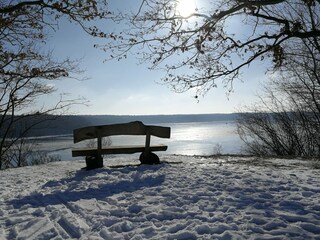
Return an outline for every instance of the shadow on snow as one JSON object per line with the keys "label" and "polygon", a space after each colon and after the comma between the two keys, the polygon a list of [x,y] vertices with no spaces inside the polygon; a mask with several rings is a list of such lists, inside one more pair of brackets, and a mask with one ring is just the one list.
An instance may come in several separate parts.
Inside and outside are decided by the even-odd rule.
{"label": "shadow on snow", "polygon": [[[130,167],[119,169],[100,169],[88,171],[77,171],[73,177],[66,178],[56,181],[49,181],[41,188],[52,188],[64,185],[69,187],[65,190],[58,189],[52,193],[46,194],[36,193],[17,199],[10,200],[9,202],[14,208],[19,209],[23,206],[28,205],[35,208],[67,203],[84,199],[95,199],[100,200],[105,199],[115,194],[123,193],[128,192],[126,193],[134,192],[140,189],[159,186],[165,181],[165,175],[156,175],[154,176],[150,175],[144,176],[140,173],[149,170],[157,171],[162,166],[158,165],[157,166],[135,167]],[[134,171],[138,173],[129,180],[125,180],[104,184],[99,183],[99,187],[94,188],[90,187],[84,190],[78,190],[77,186],[81,187],[79,183],[84,180],[87,181],[95,181],[94,177],[100,174],[104,175],[96,178],[108,178],[108,176],[117,171],[124,174],[128,174]],[[84,179],[92,177],[94,178],[90,180],[86,180]]]}

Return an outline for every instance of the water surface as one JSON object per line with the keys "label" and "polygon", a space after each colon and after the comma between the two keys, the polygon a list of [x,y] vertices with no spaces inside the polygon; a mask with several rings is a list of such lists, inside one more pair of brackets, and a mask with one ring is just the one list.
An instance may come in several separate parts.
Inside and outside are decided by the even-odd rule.
{"label": "water surface", "polygon": [[[201,122],[181,123],[159,124],[154,125],[158,125],[171,127],[171,139],[164,139],[155,137],[151,137],[151,143],[157,144],[160,143],[168,145],[168,150],[165,152],[160,153],[162,154],[171,154],[194,155],[209,155],[214,154],[218,151],[223,154],[235,154],[240,153],[242,144],[240,139],[236,132],[236,124],[232,121],[215,121],[211,122]],[[38,148],[49,152],[49,154],[59,154],[62,160],[68,160],[72,159],[71,154],[71,148],[76,147],[83,147],[86,143],[73,144],[72,136],[62,136],[39,141]],[[137,145],[145,143],[145,136],[111,136],[112,145]]]}

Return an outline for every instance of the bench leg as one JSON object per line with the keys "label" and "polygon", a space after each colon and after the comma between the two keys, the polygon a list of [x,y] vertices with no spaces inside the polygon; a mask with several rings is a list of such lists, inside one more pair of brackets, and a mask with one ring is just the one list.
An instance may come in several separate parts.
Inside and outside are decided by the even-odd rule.
{"label": "bench leg", "polygon": [[103,157],[101,156],[87,156],[85,160],[86,160],[86,170],[89,170],[98,168],[102,168],[103,166]]}
{"label": "bench leg", "polygon": [[140,155],[139,159],[142,165],[143,164],[151,164],[149,165],[155,164],[159,164],[160,162],[160,161],[159,157],[155,154],[151,152],[144,152]]}

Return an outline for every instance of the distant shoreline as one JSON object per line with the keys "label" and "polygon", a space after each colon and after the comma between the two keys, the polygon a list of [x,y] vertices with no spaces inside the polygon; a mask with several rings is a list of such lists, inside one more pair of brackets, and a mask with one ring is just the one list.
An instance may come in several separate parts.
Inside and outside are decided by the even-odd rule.
{"label": "distant shoreline", "polygon": [[[234,121],[238,118],[236,113],[223,114],[219,113],[220,114],[187,114],[165,115],[76,115],[48,116],[43,116],[49,119],[40,124],[35,128],[30,131],[27,137],[55,136],[60,135],[69,135],[73,133],[73,129],[89,126],[122,123],[136,121],[140,121],[146,124],[161,124],[178,123],[205,122],[226,121],[224,122]],[[18,129],[27,124],[32,124],[36,123],[32,117],[24,119],[26,124],[21,124],[13,127]]]}

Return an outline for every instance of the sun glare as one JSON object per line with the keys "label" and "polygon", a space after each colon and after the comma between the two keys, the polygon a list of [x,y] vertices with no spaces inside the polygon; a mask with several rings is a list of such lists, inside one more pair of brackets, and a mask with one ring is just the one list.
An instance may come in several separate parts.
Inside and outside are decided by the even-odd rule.
{"label": "sun glare", "polygon": [[176,10],[178,14],[179,14],[183,17],[187,17],[191,15],[191,14],[195,12],[196,8],[196,6],[194,0],[179,0],[177,4]]}

